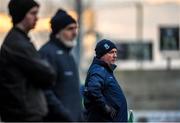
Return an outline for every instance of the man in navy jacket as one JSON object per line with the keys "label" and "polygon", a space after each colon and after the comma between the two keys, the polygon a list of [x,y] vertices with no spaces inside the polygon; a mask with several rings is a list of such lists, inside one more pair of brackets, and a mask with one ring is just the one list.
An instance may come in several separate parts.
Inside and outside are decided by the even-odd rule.
{"label": "man in navy jacket", "polygon": [[112,121],[119,122],[127,122],[127,104],[126,99],[121,88],[116,79],[114,76],[113,72],[116,66],[114,63],[115,63],[117,56],[117,49],[115,45],[111,41],[104,39],[97,43],[95,50],[96,52],[96,56],[93,61],[88,71],[88,73],[85,84],[84,97],[84,104],[87,111],[87,121],[94,121],[99,122],[97,121],[106,122],[114,122]]}

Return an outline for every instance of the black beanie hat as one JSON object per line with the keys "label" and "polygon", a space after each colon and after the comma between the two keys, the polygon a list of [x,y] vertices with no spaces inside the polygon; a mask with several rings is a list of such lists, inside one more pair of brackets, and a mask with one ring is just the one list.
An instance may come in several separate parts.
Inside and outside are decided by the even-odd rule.
{"label": "black beanie hat", "polygon": [[51,24],[52,33],[53,35],[57,33],[68,25],[74,23],[76,23],[76,20],[71,17],[67,12],[61,9],[60,8],[52,18],[50,22]]}
{"label": "black beanie hat", "polygon": [[95,50],[97,59],[98,58],[100,58],[104,55],[110,51],[114,48],[116,48],[117,49],[114,43],[109,40],[105,39],[102,40],[97,43]]}
{"label": "black beanie hat", "polygon": [[29,10],[35,6],[38,6],[39,8],[39,4],[33,0],[10,0],[9,5],[8,3],[9,13],[12,17],[12,19],[13,25],[14,25],[18,23],[23,20],[23,19]]}

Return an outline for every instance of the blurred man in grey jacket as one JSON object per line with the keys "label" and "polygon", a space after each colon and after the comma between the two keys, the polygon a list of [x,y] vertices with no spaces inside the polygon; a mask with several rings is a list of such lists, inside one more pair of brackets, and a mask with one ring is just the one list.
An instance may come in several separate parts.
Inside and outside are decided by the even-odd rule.
{"label": "blurred man in grey jacket", "polygon": [[37,20],[37,15],[39,8],[39,4],[33,0],[11,0],[8,5],[9,9],[9,13],[12,18],[13,26],[7,35],[2,45],[0,52],[0,108],[0,112],[1,120],[9,122],[10,121],[14,121],[18,122],[23,121],[42,121],[44,116],[46,116],[47,112],[47,106],[44,94],[42,90],[43,89],[47,88],[52,85],[55,78],[55,72],[51,66],[45,61],[41,59],[33,44],[30,42],[30,38],[28,36],[29,31],[34,28]]}

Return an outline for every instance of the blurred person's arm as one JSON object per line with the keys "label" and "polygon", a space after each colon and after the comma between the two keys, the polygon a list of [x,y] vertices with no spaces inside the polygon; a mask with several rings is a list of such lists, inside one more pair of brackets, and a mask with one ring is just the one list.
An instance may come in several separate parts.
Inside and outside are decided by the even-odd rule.
{"label": "blurred person's arm", "polygon": [[40,56],[34,47],[31,43],[27,44],[23,43],[21,45],[17,44],[13,44],[15,45],[9,47],[5,45],[4,44],[2,53],[5,58],[6,56],[6,59],[11,61],[11,63],[15,65],[20,68],[20,69],[23,73],[29,80],[29,82],[30,82],[37,87],[44,88],[46,88],[52,85],[55,80],[55,78],[56,74],[54,70],[47,61],[41,59]]}
{"label": "blurred person's arm", "polygon": [[45,92],[44,90],[45,94],[48,104],[49,113],[52,117],[53,114],[53,119],[50,120],[56,121],[60,121],[69,122],[74,120],[72,119],[70,114],[66,108],[65,108],[61,102],[56,96],[53,91],[49,89],[50,90],[45,90]]}

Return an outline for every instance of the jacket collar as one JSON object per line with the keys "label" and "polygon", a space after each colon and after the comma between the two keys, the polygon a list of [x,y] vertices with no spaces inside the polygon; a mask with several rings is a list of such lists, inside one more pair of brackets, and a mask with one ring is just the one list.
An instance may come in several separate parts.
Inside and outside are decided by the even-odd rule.
{"label": "jacket collar", "polygon": [[110,67],[108,64],[101,60],[95,57],[94,56],[93,63],[93,64],[97,64],[101,66],[102,66],[108,70],[108,71],[113,72],[117,66],[115,64],[111,64]]}
{"label": "jacket collar", "polygon": [[65,51],[70,52],[72,48],[70,48],[66,46],[58,39],[53,35],[50,35],[50,41],[55,43],[57,46],[61,48]]}
{"label": "jacket collar", "polygon": [[12,30],[14,30],[20,33],[26,38],[29,40],[30,40],[30,36],[29,38],[28,36],[24,31],[17,27],[13,27]]}

